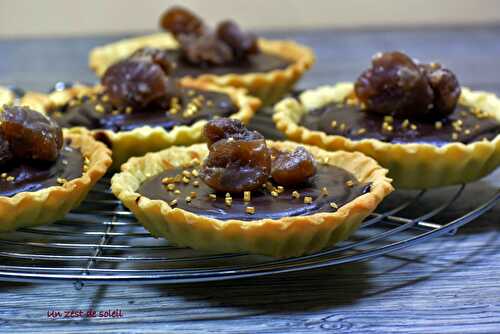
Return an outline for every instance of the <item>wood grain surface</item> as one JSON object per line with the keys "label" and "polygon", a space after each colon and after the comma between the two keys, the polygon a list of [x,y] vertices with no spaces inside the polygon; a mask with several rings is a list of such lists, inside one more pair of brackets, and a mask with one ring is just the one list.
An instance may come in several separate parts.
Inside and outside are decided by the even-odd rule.
{"label": "wood grain surface", "polygon": [[[44,332],[49,333],[310,333],[314,332],[363,333],[500,333],[500,205],[493,210],[458,231],[456,235],[443,237],[369,262],[354,263],[318,270],[250,279],[199,284],[134,286],[86,286],[78,291],[70,284],[45,285],[22,283],[0,283],[0,333]],[[417,29],[401,29],[397,31],[319,31],[276,33],[268,36],[291,38],[312,46],[317,54],[317,65],[301,82],[299,87],[309,87],[344,80],[352,80],[368,64],[370,56],[377,51],[399,49],[423,60],[439,60],[456,71],[463,85],[500,93],[500,26],[475,28]],[[90,37],[71,39],[0,40],[0,84],[11,84],[30,89],[46,90],[58,80],[93,82],[96,78],[86,69],[87,53],[92,46],[109,42],[117,37]],[[437,216],[435,222],[445,222],[472,209],[494,193],[500,186],[500,170],[468,187],[465,194],[444,213]],[[121,318],[49,318],[48,311],[93,310],[100,312],[121,309]],[[433,207],[447,190],[443,189],[426,198],[419,209]]]}

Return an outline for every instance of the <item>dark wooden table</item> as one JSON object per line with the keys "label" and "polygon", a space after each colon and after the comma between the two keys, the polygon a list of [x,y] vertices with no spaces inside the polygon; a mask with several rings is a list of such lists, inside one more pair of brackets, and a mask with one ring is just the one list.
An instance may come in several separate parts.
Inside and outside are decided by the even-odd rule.
{"label": "dark wooden table", "polygon": [[[43,332],[112,333],[124,332],[191,333],[218,332],[279,333],[327,331],[348,333],[500,333],[500,205],[462,229],[455,235],[443,237],[391,255],[380,257],[369,262],[347,264],[326,269],[242,280],[186,285],[114,286],[87,286],[78,291],[70,284],[46,285],[22,283],[0,283],[0,332],[11,333]],[[309,87],[344,80],[352,80],[368,64],[370,56],[377,51],[400,49],[420,59],[442,61],[456,72],[464,85],[500,93],[500,26],[479,27],[402,29],[389,31],[327,31],[275,33],[269,37],[288,37],[310,45],[317,52],[317,65],[301,82],[300,87]],[[91,47],[114,40],[110,37],[86,37],[68,39],[0,40],[0,84],[13,84],[30,89],[47,90],[54,82],[78,80],[92,82],[96,79],[87,68],[87,54]],[[437,219],[444,221],[474,208],[500,187],[500,170],[488,177],[468,187],[466,193]],[[95,309],[99,311],[121,309],[123,317],[114,319],[66,319],[52,320],[47,317],[48,310],[80,310]],[[432,206],[434,199],[439,199],[439,192],[422,204]]]}

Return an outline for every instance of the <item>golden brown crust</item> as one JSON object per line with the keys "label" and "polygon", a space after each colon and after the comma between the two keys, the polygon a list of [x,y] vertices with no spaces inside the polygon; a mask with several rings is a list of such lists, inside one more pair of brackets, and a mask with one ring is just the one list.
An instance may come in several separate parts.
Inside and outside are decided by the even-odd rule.
{"label": "golden brown crust", "polygon": [[[287,93],[306,71],[314,64],[315,58],[311,49],[292,41],[258,39],[259,46],[263,52],[278,55],[293,62],[287,68],[263,73],[232,74],[222,75],[205,74],[192,79],[224,86],[230,86],[246,89],[250,94],[259,98],[267,105],[278,100]],[[89,58],[89,65],[95,72],[100,77],[110,65],[129,56],[138,49],[145,47],[168,48],[173,49],[178,48],[178,44],[169,33],[156,33],[156,34],[127,39],[96,48],[91,51]]]}
{"label": "golden brown crust", "polygon": [[[110,130],[90,130],[80,127],[68,129],[73,133],[91,133],[97,139],[107,144],[113,150],[113,170],[118,170],[121,164],[133,156],[140,156],[148,152],[157,151],[173,145],[187,145],[202,141],[202,129],[208,120],[200,120],[189,126],[184,125],[175,126],[172,130],[168,131],[161,127],[147,126],[128,131],[114,132]],[[232,114],[230,118],[238,119],[245,123],[249,122],[260,105],[259,100],[246,94],[243,90],[230,87],[219,87],[207,82],[202,82],[186,79],[182,84],[186,87],[203,90],[222,92],[228,95],[238,108],[238,112]],[[46,95],[40,94],[27,94],[22,100],[23,104],[45,111],[64,104],[75,97],[96,93],[102,90],[102,86],[90,86],[78,85],[71,88]]]}
{"label": "golden brown crust", "polygon": [[4,105],[8,105],[13,103],[15,99],[15,94],[9,89],[5,87],[0,86],[0,108]]}
{"label": "golden brown crust", "polygon": [[[291,140],[332,150],[358,151],[372,157],[389,170],[389,175],[394,181],[395,187],[408,188],[430,188],[474,181],[488,174],[500,165],[500,134],[492,140],[478,141],[470,144],[452,143],[439,147],[429,144],[412,143],[408,144],[395,144],[383,142],[375,139],[366,139],[355,141],[342,136],[334,135],[328,135],[324,132],[311,130],[299,125],[301,117],[309,111],[335,101],[341,102],[354,91],[351,83],[340,83],[333,86],[326,86],[305,92],[300,96],[299,100],[291,98],[285,99],[276,105],[273,119],[277,128]],[[500,100],[493,94],[463,88],[460,103],[478,108],[500,121]]]}
{"label": "golden brown crust", "polygon": [[[170,168],[188,165],[195,158],[202,160],[208,152],[205,144],[198,144],[188,147],[174,147],[155,153],[150,153],[140,158],[132,158],[122,166],[122,172],[112,178],[112,191],[136,216],[141,223],[155,236],[164,237],[178,245],[209,251],[234,252],[241,251],[278,257],[289,257],[318,251],[348,237],[357,227],[393,189],[386,175],[387,171],[379,166],[375,161],[359,153],[335,152],[328,152],[315,147],[306,147],[316,159],[345,169],[355,175],[360,182],[372,182],[371,191],[358,197],[335,212],[318,213],[306,216],[286,217],[279,219],[264,219],[252,221],[230,220],[225,221],[197,215],[181,209],[170,207],[166,202],[159,200],[151,200],[137,193],[140,184],[150,177]],[[293,150],[298,145],[291,142],[271,142],[267,145],[282,150]]]}
{"label": "golden brown crust", "polygon": [[61,218],[74,207],[78,206],[98,180],[104,175],[111,164],[111,152],[101,143],[89,136],[65,133],[65,138],[70,138],[72,147],[80,149],[82,155],[89,159],[89,167],[87,171],[83,173],[81,177],[69,181],[59,186],[55,186],[32,192],[22,192],[10,197],[0,196],[0,232],[12,231],[24,227],[51,223]]}

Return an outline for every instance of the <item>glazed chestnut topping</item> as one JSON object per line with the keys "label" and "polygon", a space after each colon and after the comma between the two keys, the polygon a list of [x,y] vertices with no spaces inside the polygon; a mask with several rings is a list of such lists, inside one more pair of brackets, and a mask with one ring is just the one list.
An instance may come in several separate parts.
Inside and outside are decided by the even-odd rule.
{"label": "glazed chestnut topping", "polygon": [[237,120],[232,119],[228,118],[218,118],[220,119],[215,119],[207,123],[204,128],[204,133],[203,133],[209,147],[209,148],[215,143],[220,140],[229,138],[238,139],[253,139],[257,140],[263,138],[262,135],[255,131],[250,131],[246,128],[244,124]]}
{"label": "glazed chestnut topping", "polygon": [[236,59],[243,59],[251,54],[255,54],[259,52],[256,35],[249,33],[243,32],[240,28],[235,22],[228,20],[229,21],[224,21],[218,24],[216,31],[216,34],[219,39],[229,45],[233,51],[233,54]]}
{"label": "glazed chestnut topping", "polygon": [[259,52],[256,36],[242,31],[237,24],[232,21],[224,21],[218,24],[215,33],[205,25],[202,20],[188,10],[180,7],[175,7],[170,9],[162,16],[161,23],[162,28],[172,33],[176,38],[180,44],[183,57],[190,63],[202,66],[231,64],[236,61],[243,61],[247,59],[249,55],[255,54]]}
{"label": "glazed chestnut topping", "polygon": [[63,144],[63,137],[61,128],[52,120],[40,113],[25,107],[15,106],[13,107],[3,106],[4,111],[0,115],[0,131],[2,135],[2,139],[0,139],[0,161],[7,161],[13,158],[21,159],[51,161],[55,161],[58,157]]}
{"label": "glazed chestnut topping", "polygon": [[372,67],[362,73],[355,83],[355,92],[357,97],[364,105],[368,111],[403,118],[437,118],[449,115],[454,110],[460,94],[460,87],[454,73],[436,64],[432,65],[418,64],[402,52],[388,52],[375,55],[372,61]]}
{"label": "glazed chestnut topping", "polygon": [[147,48],[142,48],[135,51],[129,58],[135,59],[156,64],[160,66],[166,75],[170,74],[174,70],[174,66],[169,60],[166,51],[161,49],[146,47]]}
{"label": "glazed chestnut topping", "polygon": [[[239,121],[227,119],[219,119],[208,122],[205,131],[205,135],[210,144],[208,156],[202,166],[202,171],[201,175],[204,182],[212,188],[221,192],[239,192],[253,190],[257,189],[268,180],[271,169],[271,156],[264,137],[257,133],[246,129]],[[227,128],[231,130],[221,137]],[[236,129],[236,133],[231,131]]]}
{"label": "glazed chestnut topping", "polygon": [[130,58],[119,62],[109,67],[106,71],[101,81],[112,104],[117,107],[124,107],[129,106],[133,108],[139,108],[144,107],[155,100],[166,95],[167,91],[167,77],[161,66],[155,63],[141,59]]}
{"label": "glazed chestnut topping", "polygon": [[0,132],[0,167],[4,165],[6,165],[13,160],[13,155],[8,141],[4,138],[2,134]]}
{"label": "glazed chestnut topping", "polygon": [[310,153],[303,147],[298,147],[292,152],[287,152],[273,151],[273,157],[271,175],[274,180],[279,184],[284,186],[297,185],[307,182],[308,179],[316,174],[316,164],[314,159]]}
{"label": "glazed chestnut topping", "polygon": [[200,36],[192,35],[183,35],[179,36],[178,40],[180,44],[184,59],[190,63],[202,66],[218,65],[222,65],[233,61],[233,55],[230,47],[218,39],[212,34],[205,34]]}
{"label": "glazed chestnut topping", "polygon": [[177,37],[184,34],[189,35],[201,35],[205,29],[203,21],[198,17],[190,11],[184,8],[178,6],[174,6],[165,12],[162,16],[160,20],[160,26],[165,30],[170,32]]}

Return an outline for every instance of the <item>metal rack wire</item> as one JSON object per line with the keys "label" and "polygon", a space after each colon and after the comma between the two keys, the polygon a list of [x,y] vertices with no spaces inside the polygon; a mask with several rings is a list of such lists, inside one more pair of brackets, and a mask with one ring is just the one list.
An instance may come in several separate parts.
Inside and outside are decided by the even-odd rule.
{"label": "metal rack wire", "polygon": [[[15,232],[0,234],[0,280],[36,282],[73,282],[78,289],[87,283],[108,284],[137,284],[198,282],[250,277],[318,268],[356,261],[367,260],[384,254],[413,246],[432,238],[454,233],[458,228],[482,215],[500,200],[499,189],[489,196],[477,207],[464,215],[443,222],[440,218],[455,201],[467,191],[468,185],[451,186],[444,194],[439,193],[439,203],[435,203],[434,191],[396,192],[389,197],[378,210],[365,220],[360,229],[349,239],[332,248],[310,255],[295,258],[279,260],[241,253],[235,254],[209,254],[170,245],[167,240],[153,238],[118,201],[109,190],[109,177],[105,177],[91,192],[81,206],[67,215],[63,220],[50,225],[23,229]],[[269,138],[279,138],[278,134],[271,125],[267,114],[263,112],[253,120],[253,126]]]}

